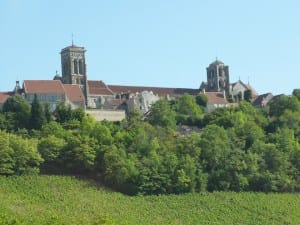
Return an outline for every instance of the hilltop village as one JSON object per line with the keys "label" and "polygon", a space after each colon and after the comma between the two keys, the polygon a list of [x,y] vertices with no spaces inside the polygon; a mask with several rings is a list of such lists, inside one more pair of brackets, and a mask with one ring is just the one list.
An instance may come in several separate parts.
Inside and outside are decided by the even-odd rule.
{"label": "hilltop village", "polygon": [[207,80],[201,83],[197,89],[129,86],[107,84],[100,80],[87,80],[85,48],[72,45],[61,50],[62,75],[56,74],[52,80],[24,80],[22,84],[17,81],[13,91],[1,93],[0,128],[0,175],[45,174],[74,175],[84,179],[91,178],[109,188],[130,195],[144,195],[177,194],[193,192],[235,191],[290,192],[300,193],[300,89],[295,89],[292,96],[283,95],[278,97],[270,94],[258,95],[251,86],[240,81],[230,82],[229,66],[217,59],[206,67]]}
{"label": "hilltop village", "polygon": [[126,113],[130,112],[135,109],[139,110],[143,113],[147,113],[153,103],[160,99],[172,100],[186,93],[196,97],[201,93],[207,96],[206,112],[210,112],[217,108],[229,106],[247,98],[257,107],[263,107],[274,97],[270,93],[259,95],[249,83],[245,83],[240,80],[233,83],[230,82],[229,66],[217,59],[206,68],[207,76],[207,81],[201,83],[199,89],[183,88],[150,87],[146,86],[127,86],[111,84],[107,84],[101,80],[88,80],[85,57],[86,49],[73,44],[61,50],[61,76],[57,72],[52,80],[24,80],[22,86],[18,80],[13,91],[4,92],[0,92],[0,108],[9,97],[15,94],[20,94],[30,103],[33,101],[35,94],[41,103],[48,103],[53,112],[57,105],[62,102],[70,105],[72,109],[82,108],[98,120],[120,121],[125,118]]}

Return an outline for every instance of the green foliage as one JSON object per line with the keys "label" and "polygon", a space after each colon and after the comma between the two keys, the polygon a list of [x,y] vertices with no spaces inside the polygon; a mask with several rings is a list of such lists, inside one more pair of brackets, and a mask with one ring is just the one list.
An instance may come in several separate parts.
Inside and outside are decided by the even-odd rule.
{"label": "green foliage", "polygon": [[50,135],[52,135],[56,137],[62,138],[67,136],[70,132],[65,130],[62,126],[62,125],[54,121],[52,121],[45,125],[41,131],[41,133],[42,137],[46,137]]}
{"label": "green foliage", "polygon": [[184,114],[190,116],[198,116],[202,114],[202,110],[197,103],[195,98],[192,96],[188,94],[183,94],[178,100],[177,112],[181,114]]}
{"label": "green foliage", "polygon": [[7,113],[0,113],[0,130],[3,130],[10,131],[10,132],[14,130],[15,122],[13,116],[14,118],[14,114],[10,112],[5,112]]}
{"label": "green foliage", "polygon": [[299,112],[300,110],[300,103],[298,100],[295,96],[290,97],[288,96],[283,95],[278,98],[274,100],[271,101],[269,111],[270,116],[280,117],[286,110],[289,110],[293,112]]}
{"label": "green foliage", "polygon": [[14,95],[14,96],[9,97],[3,106],[3,112],[7,112],[11,113],[12,118],[11,122],[13,123],[12,126],[14,129],[15,130],[19,129],[20,128],[28,128],[28,124],[30,116],[30,107],[28,103],[22,96],[18,95]]}
{"label": "green foliage", "polygon": [[[186,94],[172,101],[160,100],[154,104],[149,114],[143,115],[137,111],[133,111],[125,120],[117,123],[105,121],[99,122],[87,115],[81,109],[73,110],[67,105],[59,105],[54,113],[56,121],[49,119],[35,128],[40,130],[29,130],[15,125],[18,120],[12,106],[20,107],[21,103],[17,103],[16,99],[9,104],[10,111],[0,113],[0,127],[2,131],[0,137],[0,173],[6,175],[36,173],[41,169],[42,173],[53,174],[70,174],[93,177],[113,189],[132,195],[138,194],[153,195],[194,192],[219,191],[255,191],[278,192],[295,192],[300,190],[300,104],[297,98],[284,96],[274,100],[270,106],[270,111],[256,109],[248,101],[240,101],[238,105],[230,108],[220,108],[211,113],[203,114],[194,97]],[[32,105],[32,120],[42,114],[41,107],[36,98]],[[176,123],[181,125],[177,131]]]}
{"label": "green foliage", "polygon": [[56,121],[60,123],[64,123],[69,121],[72,120],[72,112],[71,107],[69,104],[68,106],[63,103],[59,103],[61,104],[58,104],[55,111],[55,115]]}
{"label": "green foliage", "polygon": [[208,126],[204,128],[201,135],[200,148],[202,149],[201,153],[201,157],[203,165],[203,166],[207,172],[211,172],[219,167],[224,161],[227,152],[230,150],[229,139],[225,130],[221,127],[214,125],[208,125]]}
{"label": "green foliage", "polygon": [[292,93],[293,97],[294,95],[300,102],[300,89],[294,89]]}
{"label": "green foliage", "polygon": [[172,110],[168,101],[164,100],[159,100],[153,104],[150,110],[150,112],[147,119],[152,125],[155,125],[165,127],[175,128],[176,124],[176,118],[175,120],[176,113]]}
{"label": "green foliage", "polygon": [[35,93],[33,102],[31,104],[31,113],[29,121],[29,128],[33,129],[40,130],[45,123],[46,123],[46,119],[43,107],[39,101],[36,94]]}
{"label": "green foliage", "polygon": [[25,174],[38,173],[40,164],[43,160],[37,150],[37,141],[32,139],[31,140],[27,139],[11,134],[5,133],[7,132],[0,131],[0,174],[7,175],[18,174],[16,175]]}
{"label": "green foliage", "polygon": [[57,176],[14,176],[8,177],[0,176],[0,224],[45,225],[55,225],[66,224],[79,225],[83,224],[88,225],[114,225],[118,224],[123,225],[129,224],[134,225],[170,224],[179,225],[209,224],[220,225],[226,224],[245,225],[276,225],[289,224],[293,225],[299,223],[299,216],[300,200],[297,194],[270,194],[248,192],[248,193],[221,192],[207,193],[194,193],[179,195],[127,196],[105,189],[91,180],[78,180],[73,177]]}
{"label": "green foliage", "polygon": [[60,163],[59,157],[61,154],[66,144],[65,140],[61,138],[57,137],[53,135],[49,135],[49,136],[41,138],[39,141],[38,146],[38,150],[44,160],[44,162],[42,165],[42,171],[49,172],[59,172],[56,170],[60,169],[59,166],[59,161]]}
{"label": "green foliage", "polygon": [[45,118],[48,124],[52,119],[52,115],[50,109],[50,105],[47,103],[45,103],[44,106],[44,112]]}
{"label": "green foliage", "polygon": [[13,155],[14,157],[14,152],[10,145],[9,140],[9,134],[8,134],[4,132],[0,132],[0,174],[3,175],[9,175],[14,173],[14,162]]}
{"label": "green foliage", "polygon": [[188,94],[185,94],[178,98],[176,102],[174,102],[173,109],[174,107],[177,114],[176,119],[177,120],[177,124],[186,125],[192,125],[196,126],[198,125],[203,113],[201,107],[197,104],[196,99],[192,96]]}
{"label": "green foliage", "polygon": [[66,140],[66,145],[62,150],[61,154],[60,155],[61,165],[64,171],[68,173],[77,173],[82,174],[91,172],[94,168],[94,162],[96,157],[97,145],[94,139],[84,136],[76,137],[78,136],[69,136]]}
{"label": "green foliage", "polygon": [[247,89],[244,93],[244,100],[248,102],[251,102],[253,97],[252,92],[252,91],[248,89],[248,91]]}
{"label": "green foliage", "polygon": [[207,105],[208,99],[207,95],[206,95],[202,93],[196,96],[196,103],[200,106],[204,107],[204,109]]}

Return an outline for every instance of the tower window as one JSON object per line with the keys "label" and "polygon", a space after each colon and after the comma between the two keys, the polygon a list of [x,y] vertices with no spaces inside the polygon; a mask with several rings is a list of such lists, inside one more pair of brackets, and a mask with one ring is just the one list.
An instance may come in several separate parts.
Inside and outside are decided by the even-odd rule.
{"label": "tower window", "polygon": [[83,61],[81,60],[79,60],[79,74],[84,74],[83,69]]}
{"label": "tower window", "polygon": [[78,74],[78,65],[77,60],[74,60],[74,73],[77,74]]}

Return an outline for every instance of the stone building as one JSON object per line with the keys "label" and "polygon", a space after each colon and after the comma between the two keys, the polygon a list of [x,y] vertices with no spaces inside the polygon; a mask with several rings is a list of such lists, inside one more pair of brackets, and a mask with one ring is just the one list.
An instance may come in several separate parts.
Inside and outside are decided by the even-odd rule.
{"label": "stone building", "polygon": [[[212,111],[217,108],[222,107],[229,107],[227,96],[231,96],[233,100],[238,95],[244,96],[244,92],[249,89],[256,94],[255,90],[250,86],[240,81],[230,84],[229,66],[217,59],[206,68],[207,81],[202,83],[200,87],[195,89],[187,88],[154,87],[144,86],[134,86],[105,84],[102,80],[88,80],[85,52],[87,50],[83,47],[79,47],[73,44],[62,49],[60,53],[61,57],[61,77],[57,72],[52,80],[43,81],[39,80],[25,80],[23,84],[23,88],[18,88],[17,92],[22,94],[30,103],[36,94],[42,103],[48,103],[53,111],[60,101],[69,104],[74,108],[82,107],[89,110],[89,114],[94,115],[98,118],[113,120],[118,120],[125,117],[125,112],[129,112],[134,109],[138,109],[145,113],[150,109],[151,105],[160,99],[165,99],[169,100],[177,98],[186,93],[195,96],[201,93],[205,93],[208,97],[207,111]],[[4,93],[0,94],[0,107],[7,98],[8,94]]]}
{"label": "stone building", "polygon": [[57,105],[63,102],[70,105],[72,109],[81,108],[85,108],[85,100],[84,95],[82,91],[78,85],[66,84],[62,84],[61,80],[24,80],[23,85],[22,94],[29,103],[31,103],[36,95],[39,101],[43,104],[48,103],[51,111],[55,110]]}
{"label": "stone building", "polygon": [[[86,98],[88,94],[87,77],[87,75],[85,57],[85,53],[86,51],[84,47],[79,47],[72,44],[72,45],[65,48],[61,50],[60,55],[61,53],[61,56],[62,78],[61,79],[64,84],[74,84],[79,85]],[[87,103],[87,98],[85,99]]]}
{"label": "stone building", "polygon": [[250,90],[252,94],[252,98],[255,99],[258,95],[254,88],[248,83],[248,84],[243,83],[240,79],[239,81],[238,81],[234,83],[230,84],[229,93],[229,94],[231,98],[234,102],[239,102],[240,100],[244,100],[244,95],[246,91]]}
{"label": "stone building", "polygon": [[269,102],[273,99],[274,96],[270,93],[267,93],[257,96],[253,102],[253,105],[258,108],[263,108],[267,106]]}
{"label": "stone building", "polygon": [[217,59],[215,61],[210,64],[209,65],[206,69],[207,75],[207,83],[203,82],[200,88],[201,89],[205,89],[205,91],[210,92],[221,92],[225,91],[228,92],[229,90],[229,86],[230,82],[229,77],[229,67],[222,62]]}
{"label": "stone building", "polygon": [[229,66],[226,65],[221,61],[217,59],[215,61],[210,64],[209,65],[206,70],[207,74],[207,80],[206,82],[202,82],[200,86],[200,90],[203,92],[217,92],[221,93],[225,92],[228,101],[237,102],[244,99],[244,95],[245,91],[250,90],[254,100],[258,94],[255,90],[249,83],[247,84],[244,83],[240,80],[236,82],[232,83],[230,83],[230,81]]}

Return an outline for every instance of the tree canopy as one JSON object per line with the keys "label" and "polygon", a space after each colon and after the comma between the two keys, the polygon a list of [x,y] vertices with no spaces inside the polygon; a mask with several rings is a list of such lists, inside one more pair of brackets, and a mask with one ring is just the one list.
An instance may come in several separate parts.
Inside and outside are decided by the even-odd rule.
{"label": "tree canopy", "polygon": [[93,177],[111,188],[129,194],[164,194],[209,191],[253,191],[276,192],[300,192],[300,103],[296,93],[292,96],[275,97],[266,109],[256,109],[248,101],[240,101],[236,107],[221,108],[209,113],[204,113],[197,102],[197,98],[186,94],[172,101],[160,100],[155,103],[148,114],[143,115],[137,111],[131,112],[125,120],[120,122],[96,121],[80,109],[72,110],[68,105],[59,105],[53,113],[49,111],[46,120],[44,107],[35,98],[30,106],[21,96],[14,96],[9,99],[0,113],[0,174],[5,176],[33,173],[70,174]]}

